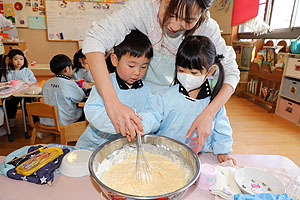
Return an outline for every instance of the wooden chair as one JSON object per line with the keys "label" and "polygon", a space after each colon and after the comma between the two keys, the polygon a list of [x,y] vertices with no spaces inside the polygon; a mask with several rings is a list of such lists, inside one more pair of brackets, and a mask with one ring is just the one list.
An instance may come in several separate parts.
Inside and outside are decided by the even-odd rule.
{"label": "wooden chair", "polygon": [[61,144],[67,145],[68,142],[76,142],[85,130],[88,124],[88,122],[86,121],[83,121],[79,122],[73,123],[69,125],[63,127],[61,131],[61,137],[64,137],[64,142],[66,142]]}
{"label": "wooden chair", "polygon": [[[77,141],[86,128],[88,124],[88,122],[86,121],[78,122],[65,126],[59,125],[59,121],[56,106],[54,106],[44,103],[39,102],[36,102],[32,103],[26,103],[26,106],[28,115],[29,123],[30,125],[33,129],[30,142],[31,145],[35,144],[36,137],[37,135],[37,131],[39,131],[45,133],[53,133],[61,136],[60,137],[61,144],[67,145],[67,142],[76,141]],[[50,126],[44,125],[39,122],[34,123],[33,118],[33,116],[51,118],[54,120],[54,126]]]}
{"label": "wooden chair", "polygon": [[[37,134],[37,130],[38,131],[45,133],[53,133],[59,135],[60,135],[61,143],[65,145],[65,140],[62,136],[61,134],[61,130],[63,127],[59,125],[59,121],[56,106],[54,106],[44,103],[39,102],[35,102],[33,103],[26,103],[26,107],[30,126],[33,128],[33,129],[30,142],[31,145],[35,144]],[[33,118],[33,116],[51,118],[54,120],[54,126],[49,126],[41,124],[40,125],[40,121],[34,123]]]}

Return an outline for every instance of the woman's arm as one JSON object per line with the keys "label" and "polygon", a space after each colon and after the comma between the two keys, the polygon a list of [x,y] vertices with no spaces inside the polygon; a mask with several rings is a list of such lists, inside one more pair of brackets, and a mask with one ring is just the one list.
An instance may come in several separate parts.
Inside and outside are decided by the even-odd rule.
{"label": "woman's arm", "polygon": [[[103,99],[106,109],[107,113],[113,124],[117,132],[120,132],[124,136],[128,135],[135,136],[137,131],[142,131],[142,125],[141,120],[137,117],[132,109],[120,102],[110,79],[105,60],[105,56],[104,53],[98,52],[93,52],[88,54],[87,52],[86,57],[88,61],[90,70],[94,79],[97,88],[100,94]],[[133,122],[137,125],[138,130],[135,129]]]}
{"label": "woman's arm", "polygon": [[193,123],[186,136],[186,138],[187,138],[191,137],[194,131],[197,130],[198,136],[190,139],[193,141],[190,144],[191,146],[196,145],[193,149],[196,153],[200,152],[201,149],[206,140],[207,136],[209,136],[211,131],[213,118],[214,118],[217,113],[221,108],[228,100],[232,94],[233,94],[234,90],[232,86],[228,84],[223,84],[223,85],[220,91],[210,104],[208,105],[196,119]]}
{"label": "woman's arm", "polygon": [[212,121],[216,114],[220,109],[228,100],[233,93],[235,88],[239,81],[239,77],[240,73],[236,61],[235,62],[236,57],[235,53],[232,47],[226,45],[224,40],[221,35],[219,27],[216,21],[210,18],[206,22],[201,25],[197,31],[196,29],[195,36],[197,34],[206,36],[211,39],[214,44],[216,48],[217,54],[223,54],[224,58],[222,61],[222,66],[223,64],[225,74],[224,79],[224,83],[221,89],[217,95],[214,99],[203,111],[196,119],[193,123],[186,136],[186,138],[191,137],[192,133],[197,129],[197,138],[192,138],[193,142],[192,144],[196,145],[193,150],[196,152],[200,151],[207,137],[210,133],[212,124]]}

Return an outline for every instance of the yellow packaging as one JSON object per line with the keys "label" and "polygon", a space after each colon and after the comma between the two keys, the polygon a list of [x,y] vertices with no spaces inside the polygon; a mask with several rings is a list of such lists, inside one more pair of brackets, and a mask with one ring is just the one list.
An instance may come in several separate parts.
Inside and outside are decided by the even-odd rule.
{"label": "yellow packaging", "polygon": [[61,148],[53,147],[48,147],[40,152],[40,153],[29,159],[20,165],[16,168],[17,173],[20,174],[27,176],[31,175],[32,174],[39,169],[48,163],[52,161],[58,157],[63,154],[63,152]]}

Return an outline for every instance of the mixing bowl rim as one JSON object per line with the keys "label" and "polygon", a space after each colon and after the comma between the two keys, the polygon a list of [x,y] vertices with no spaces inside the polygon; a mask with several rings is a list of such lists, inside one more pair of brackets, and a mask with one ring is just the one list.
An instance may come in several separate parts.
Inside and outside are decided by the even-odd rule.
{"label": "mixing bowl rim", "polygon": [[95,156],[100,150],[101,149],[105,147],[105,146],[118,141],[119,140],[127,139],[124,137],[119,138],[106,142],[100,146],[94,151],[90,157],[89,162],[89,170],[92,177],[96,182],[100,184],[100,186],[104,188],[108,191],[123,197],[137,199],[135,198],[142,199],[157,199],[170,196],[178,193],[183,192],[187,189],[199,178],[201,170],[201,162],[197,155],[196,155],[192,149],[183,143],[179,141],[164,136],[150,135],[144,135],[141,137],[158,137],[165,138],[174,142],[181,145],[189,151],[195,160],[196,162],[196,172],[194,176],[187,184],[180,188],[172,192],[160,195],[152,196],[142,196],[132,195],[120,192],[105,185],[96,175],[93,171],[92,168],[93,161]]}

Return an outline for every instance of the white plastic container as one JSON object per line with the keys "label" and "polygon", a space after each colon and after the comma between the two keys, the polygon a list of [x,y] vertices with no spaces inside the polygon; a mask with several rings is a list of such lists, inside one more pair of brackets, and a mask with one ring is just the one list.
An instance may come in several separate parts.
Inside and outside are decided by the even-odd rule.
{"label": "white plastic container", "polygon": [[75,150],[70,152],[66,155],[65,155],[63,159],[60,167],[60,171],[63,175],[71,177],[79,177],[86,176],[90,175],[88,167],[88,162],[90,157],[93,152],[89,150],[83,149],[78,149],[80,150]]}

